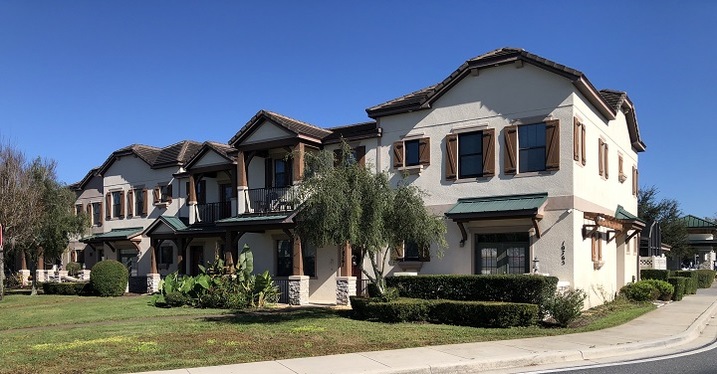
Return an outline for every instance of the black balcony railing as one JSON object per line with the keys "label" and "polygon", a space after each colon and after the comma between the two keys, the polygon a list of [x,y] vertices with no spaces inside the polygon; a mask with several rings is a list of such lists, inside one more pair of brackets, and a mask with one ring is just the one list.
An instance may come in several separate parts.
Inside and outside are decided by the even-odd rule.
{"label": "black balcony railing", "polygon": [[199,217],[202,223],[213,223],[220,219],[229,218],[232,216],[231,211],[231,202],[229,201],[227,202],[221,202],[205,204],[199,204],[197,205]]}
{"label": "black balcony railing", "polygon": [[267,213],[292,211],[297,208],[300,202],[298,193],[296,187],[288,186],[290,187],[261,188],[247,190],[250,208],[250,212],[259,213]]}

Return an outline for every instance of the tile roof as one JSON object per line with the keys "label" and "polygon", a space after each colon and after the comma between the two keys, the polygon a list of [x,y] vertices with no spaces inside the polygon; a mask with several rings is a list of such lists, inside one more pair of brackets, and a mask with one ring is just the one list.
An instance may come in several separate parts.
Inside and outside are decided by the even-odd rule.
{"label": "tile roof", "polygon": [[381,129],[374,120],[370,122],[367,122],[329,128],[332,133],[323,138],[323,142],[327,144],[339,142],[341,138],[348,140],[355,140],[373,137],[381,137]]}
{"label": "tile roof", "polygon": [[189,140],[184,140],[166,147],[162,148],[157,156],[155,161],[152,165],[153,168],[157,168],[180,165],[188,161],[190,157],[198,151],[202,144],[198,142]]}
{"label": "tile roof", "polygon": [[289,131],[299,135],[306,135],[317,139],[321,139],[330,134],[329,130],[304,122],[273,112],[265,110],[260,110],[257,114],[250,119],[229,141],[228,144],[233,145],[241,139],[249,134],[263,120],[269,120],[284,128]]}
{"label": "tile roof", "polygon": [[514,195],[468,198],[459,199],[455,205],[444,214],[450,218],[461,215],[480,214],[492,213],[498,215],[511,212],[530,211],[536,212],[547,201],[547,193],[534,194]]}
{"label": "tile roof", "polygon": [[688,228],[700,228],[717,229],[717,223],[710,220],[704,219],[692,215],[688,215],[680,219],[686,224]]}
{"label": "tile roof", "polygon": [[622,91],[604,89],[599,91],[603,99],[616,111],[620,110],[622,105],[626,98],[626,93]]}

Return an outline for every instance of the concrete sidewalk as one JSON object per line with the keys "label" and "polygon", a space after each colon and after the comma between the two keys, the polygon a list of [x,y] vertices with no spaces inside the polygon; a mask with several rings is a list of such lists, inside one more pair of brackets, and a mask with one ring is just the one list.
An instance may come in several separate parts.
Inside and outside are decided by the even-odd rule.
{"label": "concrete sidewalk", "polygon": [[657,350],[672,349],[677,350],[698,338],[710,320],[717,312],[717,287],[698,290],[696,295],[686,296],[681,302],[673,302],[623,325],[598,331],[546,337],[436,346],[291,359],[240,364],[153,372],[168,374],[231,373],[284,374],[313,373],[470,373],[509,368],[530,367],[540,365],[571,362],[577,365],[601,358],[642,354],[646,357]]}

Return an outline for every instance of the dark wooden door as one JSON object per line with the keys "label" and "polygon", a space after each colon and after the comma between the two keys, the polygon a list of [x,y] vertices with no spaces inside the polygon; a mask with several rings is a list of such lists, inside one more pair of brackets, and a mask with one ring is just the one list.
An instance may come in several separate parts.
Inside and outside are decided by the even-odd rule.
{"label": "dark wooden door", "polygon": [[199,265],[204,263],[203,254],[204,250],[203,246],[190,246],[190,275],[195,276],[199,274]]}

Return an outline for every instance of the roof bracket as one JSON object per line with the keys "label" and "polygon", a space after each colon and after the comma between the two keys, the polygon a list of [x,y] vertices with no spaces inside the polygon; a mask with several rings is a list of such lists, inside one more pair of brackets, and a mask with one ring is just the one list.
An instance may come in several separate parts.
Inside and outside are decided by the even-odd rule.
{"label": "roof bracket", "polygon": [[460,247],[464,247],[467,239],[467,232],[464,226],[464,223],[459,221],[457,222],[456,222],[460,230],[461,234]]}
{"label": "roof bracket", "polygon": [[[606,243],[609,243],[616,238],[617,232],[616,230],[609,230],[605,233],[607,234]],[[612,233],[612,237],[611,235]]]}
{"label": "roof bracket", "polygon": [[530,218],[532,219],[531,220],[534,228],[535,228],[535,232],[538,239],[541,238],[541,233],[540,228],[538,224],[538,218],[534,216]]}
{"label": "roof bracket", "polygon": [[629,242],[633,237],[641,232],[641,230],[634,229],[627,237],[626,236],[625,242]]}
{"label": "roof bracket", "polygon": [[582,230],[583,239],[586,239],[593,236],[594,233],[597,232],[599,226],[597,224],[593,225],[589,224],[584,224]]}

